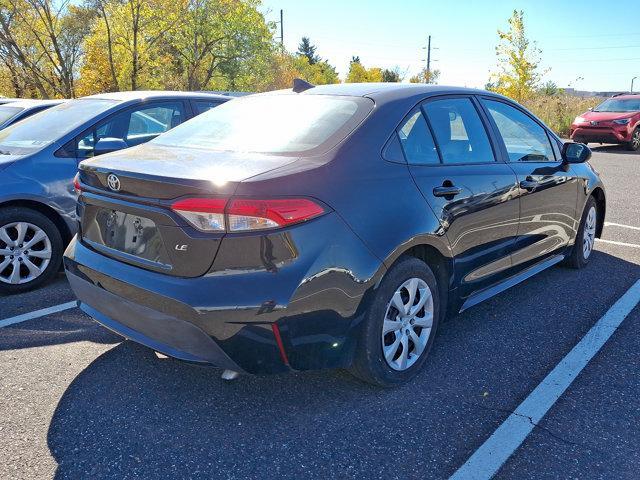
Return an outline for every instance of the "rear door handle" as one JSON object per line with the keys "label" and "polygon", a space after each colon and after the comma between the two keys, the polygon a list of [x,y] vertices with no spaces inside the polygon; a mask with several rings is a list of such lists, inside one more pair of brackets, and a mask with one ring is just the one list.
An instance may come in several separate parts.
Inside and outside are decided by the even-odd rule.
{"label": "rear door handle", "polygon": [[530,191],[534,190],[539,186],[539,182],[536,181],[530,178],[526,178],[528,179],[521,181],[519,185],[523,189]]}
{"label": "rear door handle", "polygon": [[434,187],[433,192],[433,196],[437,197],[456,196],[462,192],[462,188],[453,186],[437,186],[439,187]]}

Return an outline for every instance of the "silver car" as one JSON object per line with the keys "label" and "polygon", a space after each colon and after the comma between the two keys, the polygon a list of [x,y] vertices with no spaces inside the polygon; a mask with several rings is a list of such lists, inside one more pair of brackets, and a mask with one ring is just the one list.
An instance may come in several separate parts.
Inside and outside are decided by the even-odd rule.
{"label": "silver car", "polygon": [[26,99],[22,100],[17,100],[0,105],[0,130],[8,127],[35,114],[57,105],[61,104],[65,100],[41,100]]}
{"label": "silver car", "polygon": [[72,183],[79,161],[90,157],[142,144],[188,119],[229,100],[228,96],[203,93],[144,91],[101,94],[68,101],[43,111],[0,131],[0,293],[16,293],[33,289],[49,279],[59,270],[64,249],[76,231],[76,194]]}

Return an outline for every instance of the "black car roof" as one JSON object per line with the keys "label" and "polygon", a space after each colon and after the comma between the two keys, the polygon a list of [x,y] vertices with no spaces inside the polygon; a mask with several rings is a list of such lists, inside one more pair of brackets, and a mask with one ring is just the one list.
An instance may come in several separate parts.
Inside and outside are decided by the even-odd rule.
{"label": "black car roof", "polygon": [[346,83],[342,84],[319,85],[304,91],[302,94],[319,95],[335,95],[360,96],[372,98],[377,103],[387,100],[396,99],[403,97],[412,97],[417,95],[440,94],[463,94],[490,95],[500,97],[500,95],[484,90],[450,86],[423,84],[389,83]]}

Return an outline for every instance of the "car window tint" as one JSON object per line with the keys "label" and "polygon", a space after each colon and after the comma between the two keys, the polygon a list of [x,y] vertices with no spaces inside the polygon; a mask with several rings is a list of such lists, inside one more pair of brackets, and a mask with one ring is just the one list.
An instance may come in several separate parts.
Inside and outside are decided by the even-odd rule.
{"label": "car window tint", "polygon": [[217,101],[199,100],[195,102],[196,112],[197,116],[198,115],[218,106],[221,103]]}
{"label": "car window tint", "polygon": [[421,111],[419,110],[412,114],[409,118],[398,130],[398,135],[405,156],[408,163],[416,165],[431,165],[440,163],[437,151],[432,137]]}
{"label": "car window tint", "polygon": [[127,138],[138,135],[157,135],[166,131],[176,126],[184,121],[184,114],[182,102],[172,102],[148,108],[139,109],[132,112],[127,133]]}
{"label": "car window tint", "polygon": [[434,133],[442,156],[443,163],[448,164],[479,163],[495,162],[495,158],[484,126],[478,112],[469,98],[449,98],[427,102],[424,107]]}
{"label": "car window tint", "polygon": [[374,106],[372,99],[356,96],[272,93],[246,96],[229,101],[200,115],[159,137],[155,142],[162,145],[197,148],[213,151],[255,152],[295,156],[312,150],[316,153],[328,150],[344,139],[368,114]]}
{"label": "car window tint", "polygon": [[128,146],[135,146],[146,142],[152,139],[183,122],[185,118],[184,109],[182,102],[165,102],[131,109],[121,112],[100,123],[80,137],[77,142],[76,149],[78,157],[85,158],[93,156],[93,150],[96,142],[102,138],[116,138],[124,140]]}
{"label": "car window tint", "polygon": [[527,115],[518,109],[499,101],[483,100],[499,131],[504,141],[510,161],[555,161],[553,149],[544,128]]}

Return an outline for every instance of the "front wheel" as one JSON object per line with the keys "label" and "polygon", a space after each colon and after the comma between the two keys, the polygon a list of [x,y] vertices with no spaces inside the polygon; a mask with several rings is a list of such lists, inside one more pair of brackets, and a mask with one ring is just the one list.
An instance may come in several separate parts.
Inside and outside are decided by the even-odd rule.
{"label": "front wheel", "polygon": [[386,273],[367,313],[355,360],[351,370],[354,375],[366,382],[385,387],[396,386],[413,378],[422,368],[434,339],[440,314],[440,306],[437,281],[429,267],[419,259],[412,257],[403,257]]}
{"label": "front wheel", "polygon": [[565,260],[565,264],[572,268],[579,269],[585,267],[588,263],[593,251],[595,240],[598,221],[598,215],[596,203],[594,197],[590,196],[586,203],[583,213],[574,245],[570,254]]}
{"label": "front wheel", "polygon": [[632,151],[637,151],[640,147],[640,127],[637,127],[632,134],[631,139],[629,142],[625,143],[625,146],[627,150]]}
{"label": "front wheel", "polygon": [[59,269],[61,263],[63,244],[61,236],[55,224],[47,217],[41,213],[27,208],[18,207],[0,210],[0,293],[6,293],[10,294],[23,292],[34,289],[53,277]]}

